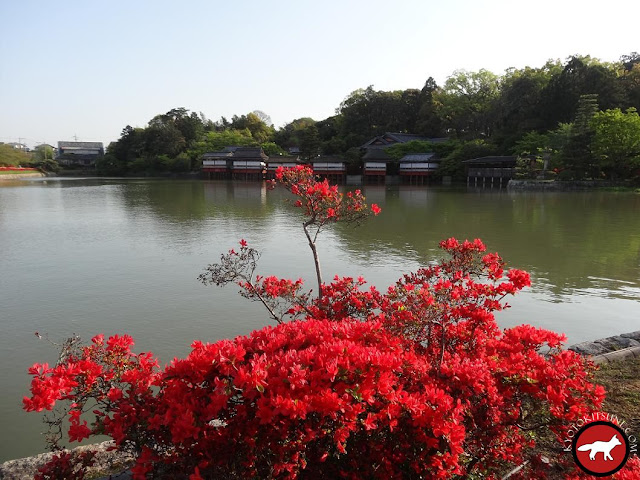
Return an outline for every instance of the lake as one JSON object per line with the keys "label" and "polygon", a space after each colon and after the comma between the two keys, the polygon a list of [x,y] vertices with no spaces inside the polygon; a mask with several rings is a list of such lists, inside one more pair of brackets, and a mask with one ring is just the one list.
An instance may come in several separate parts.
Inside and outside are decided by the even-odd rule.
{"label": "lake", "polygon": [[[238,296],[236,288],[205,287],[196,280],[202,270],[243,238],[262,251],[260,273],[306,279],[313,288],[314,268],[297,210],[285,202],[287,194],[281,190],[267,191],[265,184],[170,180],[48,178],[0,183],[0,327],[0,367],[2,386],[0,393],[0,461],[35,454],[45,449],[40,415],[21,411],[21,399],[29,390],[28,367],[36,362],[56,363],[56,349],[33,334],[37,331],[58,342],[75,333],[88,340],[97,333],[128,333],[136,339],[136,351],[152,351],[165,363],[188,353],[193,339],[209,341],[246,334],[270,322],[261,307]],[[359,227],[338,225],[321,233],[319,248],[325,280],[336,274],[359,276],[384,290],[405,272],[441,257],[437,242],[448,237],[481,238],[491,251],[498,251],[510,266],[530,271],[534,285],[509,301],[512,307],[496,316],[503,327],[526,323],[566,333],[570,344],[640,329],[640,194],[599,192],[540,193],[411,186],[368,186],[363,189],[369,203],[378,203],[384,211]]]}

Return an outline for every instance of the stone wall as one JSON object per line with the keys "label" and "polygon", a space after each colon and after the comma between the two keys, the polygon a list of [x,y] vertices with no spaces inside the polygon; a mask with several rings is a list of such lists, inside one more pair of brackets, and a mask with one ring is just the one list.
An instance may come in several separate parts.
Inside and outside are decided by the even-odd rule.
{"label": "stone wall", "polygon": [[588,342],[579,343],[568,347],[568,349],[585,356],[591,356],[594,363],[606,363],[631,357],[640,357],[640,330],[632,332]]}
{"label": "stone wall", "polygon": [[512,180],[507,183],[507,189],[512,190],[535,191],[564,191],[587,190],[598,188],[623,187],[629,186],[629,184],[624,182],[616,182],[597,180],[567,181],[545,180]]}

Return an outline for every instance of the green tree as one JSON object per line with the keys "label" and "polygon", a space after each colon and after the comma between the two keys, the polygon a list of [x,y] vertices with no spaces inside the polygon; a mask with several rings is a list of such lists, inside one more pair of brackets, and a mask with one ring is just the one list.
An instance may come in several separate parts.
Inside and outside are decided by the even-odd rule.
{"label": "green tree", "polygon": [[273,122],[270,116],[264,112],[260,110],[254,110],[254,111],[250,113],[254,114],[261,121],[266,125],[269,127],[273,127]]}
{"label": "green tree", "polygon": [[549,61],[541,68],[533,68],[527,67],[520,70],[512,69],[508,70],[502,80],[500,93],[498,101],[498,114],[496,132],[500,142],[506,150],[510,150],[515,146],[515,142],[527,131],[535,130],[540,131],[544,130],[544,125],[541,118],[541,103],[543,92],[553,76],[559,74],[562,70],[561,63]]}
{"label": "green tree", "polygon": [[273,141],[285,149],[292,147],[299,147],[301,140],[301,132],[310,125],[315,125],[316,121],[309,117],[301,117],[303,118],[296,119],[286,125],[273,134]]}
{"label": "green tree", "polygon": [[122,130],[120,138],[118,141],[110,143],[107,148],[107,153],[112,155],[120,162],[125,165],[130,162],[144,155],[145,151],[145,146],[144,129],[140,128],[134,128],[128,125]]}
{"label": "green tree", "polygon": [[54,160],[54,150],[51,146],[45,145],[40,145],[36,148],[35,148],[32,154],[32,161],[37,163],[38,162],[42,162],[46,160]]}
{"label": "green tree", "polygon": [[438,92],[436,98],[440,105],[441,115],[447,127],[454,130],[458,136],[477,137],[481,135],[487,137],[491,135],[496,121],[496,112],[500,83],[500,78],[488,70],[482,69],[477,72],[469,72],[462,70],[457,70],[446,81],[442,90]]}
{"label": "green tree", "polygon": [[32,153],[31,159],[28,163],[29,166],[49,172],[57,172],[60,170],[60,166],[54,158],[54,150],[51,146],[45,145],[39,145]]}
{"label": "green tree", "polygon": [[337,111],[341,118],[341,133],[346,138],[348,134],[354,135],[353,140],[346,141],[346,148],[360,145],[373,136],[387,132],[406,132],[414,130],[418,117],[420,91],[413,89],[402,91],[375,91],[372,85],[364,89],[358,89],[351,93],[340,105]]}
{"label": "green tree", "polygon": [[266,142],[261,145],[264,153],[268,156],[274,156],[281,155],[285,154],[285,151],[278,145],[274,142]]}
{"label": "green tree", "polygon": [[640,110],[640,55],[634,52],[632,55],[622,57],[623,63],[622,62],[623,68],[620,73],[620,81],[625,93],[625,102],[627,107],[633,107]]}
{"label": "green tree", "polygon": [[144,155],[148,157],[156,157],[162,155],[167,155],[171,157],[175,157],[186,149],[186,141],[180,130],[170,123],[161,123],[151,122],[149,126],[144,131],[143,137],[144,139]]}
{"label": "green tree", "polygon": [[202,118],[194,112],[190,114],[187,109],[182,107],[175,108],[164,114],[155,116],[149,123],[149,127],[167,128],[172,127],[179,131],[184,140],[185,148],[200,138],[204,131],[204,124]]}
{"label": "green tree", "polygon": [[253,137],[248,129],[240,130],[231,129],[227,130],[207,132],[197,144],[196,147],[201,155],[206,152],[220,151],[227,146],[256,146],[258,143]]}
{"label": "green tree", "polygon": [[609,178],[628,178],[632,176],[637,176],[640,168],[640,116],[635,108],[629,108],[626,112],[616,109],[596,113],[591,120],[591,127],[593,131],[593,138],[591,142],[591,148],[594,156],[599,162],[602,169]]}
{"label": "green tree", "polygon": [[570,129],[570,134],[568,139],[561,151],[560,158],[563,166],[571,171],[574,178],[597,178],[599,175],[599,168],[591,152],[591,147],[590,147],[594,132],[591,124],[591,120],[598,110],[598,98],[597,94],[589,94],[580,96],[574,121]]}
{"label": "green tree", "polygon": [[251,135],[256,142],[261,143],[268,141],[274,133],[274,129],[263,121],[259,116],[252,112],[246,115],[232,117],[231,127],[232,129],[241,130],[248,129]]}
{"label": "green tree", "polygon": [[[112,176],[117,176],[126,175],[129,169],[129,162],[125,162],[121,160],[115,155],[113,153],[109,153],[109,146],[106,154],[96,160],[96,170],[99,175]],[[114,141],[110,146],[114,144]]]}
{"label": "green tree", "polygon": [[320,152],[320,141],[318,133],[318,129],[315,124],[313,124],[305,128],[302,132],[300,145],[301,155],[305,160],[309,160],[317,156]]}
{"label": "green tree", "polygon": [[438,92],[439,88],[435,80],[430,76],[427,80],[418,97],[418,110],[415,123],[414,132],[429,137],[440,137],[443,133],[442,120],[439,115],[435,95]]}
{"label": "green tree", "polygon": [[541,119],[545,129],[552,129],[559,123],[572,121],[576,114],[581,96],[589,94],[597,94],[600,107],[606,109],[622,107],[625,102],[625,93],[615,65],[603,63],[588,56],[574,56],[569,58],[560,74],[554,75],[542,93],[541,104]]}

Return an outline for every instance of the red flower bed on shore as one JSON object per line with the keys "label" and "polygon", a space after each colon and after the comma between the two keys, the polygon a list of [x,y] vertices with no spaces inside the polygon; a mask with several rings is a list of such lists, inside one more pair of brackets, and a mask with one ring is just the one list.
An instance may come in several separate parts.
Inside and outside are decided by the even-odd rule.
{"label": "red flower bed on shore", "polygon": [[31,171],[36,172],[39,170],[35,168],[25,167],[0,166],[0,171],[4,171],[29,172]]}

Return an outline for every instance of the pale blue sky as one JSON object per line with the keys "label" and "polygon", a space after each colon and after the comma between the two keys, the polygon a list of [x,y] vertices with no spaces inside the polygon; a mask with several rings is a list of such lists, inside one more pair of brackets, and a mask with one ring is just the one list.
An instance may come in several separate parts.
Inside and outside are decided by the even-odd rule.
{"label": "pale blue sky", "polygon": [[59,140],[112,141],[117,139],[124,125],[143,126],[155,115],[179,106],[200,112],[214,120],[259,109],[269,114],[278,127],[304,115],[319,120],[330,116],[351,91],[371,85],[380,90],[421,88],[430,75],[440,84],[456,69],[477,70],[483,67],[501,75],[507,67],[542,66],[548,58],[565,60],[571,54],[587,54],[609,62],[640,48],[637,20],[640,16],[639,0],[580,1],[568,0],[522,0],[362,1],[210,1],[198,0],[150,1],[0,0],[0,141],[17,141],[20,136],[30,147],[42,141],[53,144]]}

